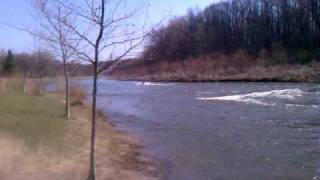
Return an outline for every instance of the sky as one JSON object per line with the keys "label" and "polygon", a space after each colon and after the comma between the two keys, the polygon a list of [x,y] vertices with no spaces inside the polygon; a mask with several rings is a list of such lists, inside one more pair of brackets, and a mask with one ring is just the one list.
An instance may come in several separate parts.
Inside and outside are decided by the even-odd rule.
{"label": "sky", "polygon": [[[30,3],[34,0],[0,0],[0,48],[5,50],[10,49],[16,52],[28,52],[33,50],[35,46],[35,39],[28,34],[15,29],[8,26],[8,24],[12,26],[27,26],[32,24],[32,18],[30,14],[32,14],[32,9]],[[150,22],[158,22],[165,17],[172,16],[178,16],[186,14],[187,10],[191,8],[203,9],[210,4],[217,2],[222,0],[147,0],[150,5],[149,10],[149,16]],[[131,3],[136,0],[130,0]]]}

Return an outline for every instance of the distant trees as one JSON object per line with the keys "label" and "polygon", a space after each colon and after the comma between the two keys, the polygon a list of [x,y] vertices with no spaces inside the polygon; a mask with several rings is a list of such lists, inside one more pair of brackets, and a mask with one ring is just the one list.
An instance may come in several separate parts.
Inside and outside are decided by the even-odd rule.
{"label": "distant trees", "polygon": [[233,53],[240,49],[245,50],[251,54],[258,55],[260,51],[265,51],[272,53],[281,49],[290,56],[293,62],[297,62],[304,63],[319,57],[320,45],[320,1],[315,0],[232,0],[211,5],[202,11],[198,11],[190,10],[187,15],[181,17],[177,17],[171,20],[168,25],[152,31],[144,53],[145,59],[164,60],[182,60],[187,58],[215,52]]}
{"label": "distant trees", "polygon": [[8,76],[13,74],[14,72],[15,74],[16,68],[16,61],[14,56],[11,50],[8,50],[8,53],[4,61],[3,67],[2,68],[2,72],[4,75],[8,75]]}
{"label": "distant trees", "polygon": [[[53,55],[48,52],[43,50],[38,51],[29,53],[14,53],[15,74],[11,76],[22,76],[26,78],[30,78],[49,77],[53,77],[64,74],[63,62],[57,60],[54,55]],[[86,64],[74,63],[69,64],[71,76],[92,76],[91,66]],[[4,50],[0,50],[0,76],[5,75],[4,70],[5,63],[8,55]]]}
{"label": "distant trees", "polygon": [[[2,67],[0,70],[0,80],[2,76],[11,78],[14,82],[15,89],[20,89],[25,93],[29,92],[30,93],[35,93],[40,95],[43,88],[43,79],[49,77],[54,77],[61,73],[59,70],[62,69],[58,61],[49,53],[45,51],[41,51],[30,53],[17,53],[13,55],[12,51],[9,50],[7,56],[0,52],[0,67]],[[36,78],[39,80],[37,84],[32,84],[31,86],[29,79],[34,79]]]}

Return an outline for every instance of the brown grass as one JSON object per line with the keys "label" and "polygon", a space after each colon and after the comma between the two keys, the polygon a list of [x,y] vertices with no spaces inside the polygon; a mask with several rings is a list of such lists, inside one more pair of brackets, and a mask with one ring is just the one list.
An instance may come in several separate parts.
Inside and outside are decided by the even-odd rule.
{"label": "brown grass", "polygon": [[[29,146],[25,138],[19,136],[14,133],[10,133],[7,131],[0,130],[0,179],[5,180],[86,180],[88,172],[89,158],[90,120],[90,108],[83,106],[76,106],[71,109],[73,116],[73,120],[64,120],[63,134],[63,138],[59,138],[60,143],[56,147],[50,143],[40,143],[36,145]],[[155,171],[150,160],[146,158],[142,158],[139,152],[140,146],[137,140],[117,130],[113,124],[109,122],[103,114],[98,113],[96,148],[96,160],[97,178],[101,180],[147,180],[158,179],[154,177]],[[78,97],[82,97],[83,93],[77,90],[75,94]],[[16,108],[16,113],[9,117],[14,117],[21,114]],[[32,96],[20,95],[28,99],[32,98]],[[34,102],[38,99],[32,99]],[[36,97],[42,99],[43,97]],[[43,106],[47,105],[47,102]]]}
{"label": "brown grass", "polygon": [[0,77],[0,91],[17,91],[25,93],[31,95],[38,95],[40,87],[43,91],[44,88],[44,84],[39,85],[41,84],[40,83],[38,79],[26,78],[21,77],[17,76],[18,77],[9,77],[3,78],[5,77]]}
{"label": "brown grass", "polygon": [[319,72],[320,68],[320,62],[314,62],[302,65],[300,64],[292,64],[288,63],[288,59],[284,55],[276,54],[277,58],[284,58],[284,61],[276,60],[282,63],[274,64],[271,57],[262,52],[259,57],[252,56],[241,50],[234,54],[228,55],[217,53],[196,58],[191,58],[184,61],[163,61],[153,62],[135,61],[127,63],[115,69],[109,75],[117,79],[130,80],[161,81],[288,81],[319,82],[320,80]]}
{"label": "brown grass", "polygon": [[[79,84],[72,82],[69,85],[70,104],[73,106],[83,105],[84,103],[84,101],[87,96],[86,92],[81,87]],[[64,99],[65,97],[65,85],[64,78],[60,77],[56,79],[55,78],[54,82],[56,86],[55,93],[60,99]]]}
{"label": "brown grass", "polygon": [[70,90],[70,96],[75,99],[79,99],[79,100],[83,101],[86,97],[87,96],[85,90],[84,92],[83,88],[79,87],[81,86],[77,84],[72,84]]}

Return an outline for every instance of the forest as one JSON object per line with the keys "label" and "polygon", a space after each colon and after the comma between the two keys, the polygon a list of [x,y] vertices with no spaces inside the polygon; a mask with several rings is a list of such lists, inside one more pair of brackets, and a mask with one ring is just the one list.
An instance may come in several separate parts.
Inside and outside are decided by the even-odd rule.
{"label": "forest", "polygon": [[111,73],[115,78],[137,80],[170,81],[263,81],[317,81],[320,55],[320,1],[316,0],[231,0],[213,4],[202,10],[190,9],[186,15],[172,18],[167,24],[150,31],[150,35],[144,49],[143,54],[138,60],[126,62]]}
{"label": "forest", "polygon": [[144,53],[145,57],[156,60],[183,60],[190,57],[194,57],[215,52],[232,53],[240,49],[248,51],[251,54],[257,55],[262,51],[266,51],[270,53],[281,50],[285,51],[293,61],[298,62],[305,63],[313,59],[319,58],[320,38],[320,1],[316,0],[234,0],[211,5],[202,11],[189,10],[188,14],[182,17],[177,17],[170,21],[168,25],[152,31],[149,43]]}

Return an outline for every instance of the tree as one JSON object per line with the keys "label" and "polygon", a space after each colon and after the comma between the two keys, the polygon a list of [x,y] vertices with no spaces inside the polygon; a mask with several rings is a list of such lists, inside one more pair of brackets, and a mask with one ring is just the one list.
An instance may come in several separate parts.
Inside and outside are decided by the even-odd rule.
{"label": "tree", "polygon": [[64,73],[63,73],[65,81],[65,117],[69,119],[71,116],[70,112],[69,77],[69,71],[68,65],[73,62],[69,59],[71,59],[73,55],[73,51],[69,47],[66,42],[68,38],[72,38],[71,36],[70,29],[62,23],[68,19],[68,10],[57,1],[55,0],[32,0],[32,5],[36,13],[37,14],[33,14],[34,19],[38,24],[40,28],[40,31],[36,29],[28,27],[20,27],[9,25],[8,26],[18,30],[24,31],[30,34],[35,37],[45,41],[53,54],[61,60],[62,60]]}
{"label": "tree", "polygon": [[55,62],[55,60],[51,54],[40,49],[37,50],[37,51],[33,53],[33,57],[32,57],[34,61],[33,64],[34,68],[33,70],[34,74],[33,76],[37,78],[38,78],[38,95],[42,95],[43,83],[43,79],[46,77],[52,76],[56,76],[57,74],[57,67],[54,62]]}
{"label": "tree", "polygon": [[72,35],[70,33],[71,29],[62,22],[69,20],[68,14],[68,10],[62,6],[61,6],[59,2],[47,0],[34,0],[33,6],[37,13],[37,21],[42,31],[29,30],[28,28],[24,28],[24,30],[37,37],[47,42],[51,50],[56,56],[62,60],[63,64],[63,73],[65,81],[65,117],[69,119],[71,117],[70,110],[69,73],[69,63],[71,63],[71,59],[73,55],[73,51],[66,42],[69,37],[70,39]]}
{"label": "tree", "polygon": [[[319,58],[316,52],[320,50],[320,4],[319,0],[232,0],[224,2],[215,3],[200,11],[189,11],[187,15],[173,19],[165,26],[151,31],[149,42],[145,49],[144,54],[146,59],[165,60],[183,60],[188,58],[217,52],[224,53],[234,53],[241,49],[248,51],[253,55],[257,55],[261,50],[265,49],[271,52],[278,52],[275,47],[284,49],[296,63],[301,62],[299,52],[305,52],[302,54],[310,54],[310,56],[304,56],[307,61]],[[184,20],[183,24],[180,20]]]}
{"label": "tree", "polygon": [[[91,142],[90,145],[90,168],[88,180],[95,180],[95,147],[96,125],[96,107],[98,86],[97,88],[99,74],[109,70],[116,66],[120,61],[123,58],[131,55],[132,51],[141,45],[147,34],[142,29],[145,21],[141,23],[142,24],[129,22],[138,16],[144,5],[139,5],[129,11],[125,11],[126,7],[126,1],[120,0],[111,1],[105,0],[81,0],[76,2],[72,1],[52,0],[60,9],[60,11],[54,11],[55,7],[47,8],[47,14],[59,24],[68,29],[70,37],[64,39],[63,44],[67,48],[72,50],[73,55],[83,62],[92,64],[93,68],[92,104]],[[111,59],[113,63],[108,63]]]}
{"label": "tree", "polygon": [[4,63],[2,72],[7,75],[12,75],[16,70],[16,63],[15,58],[11,50],[8,50],[8,53]]}

